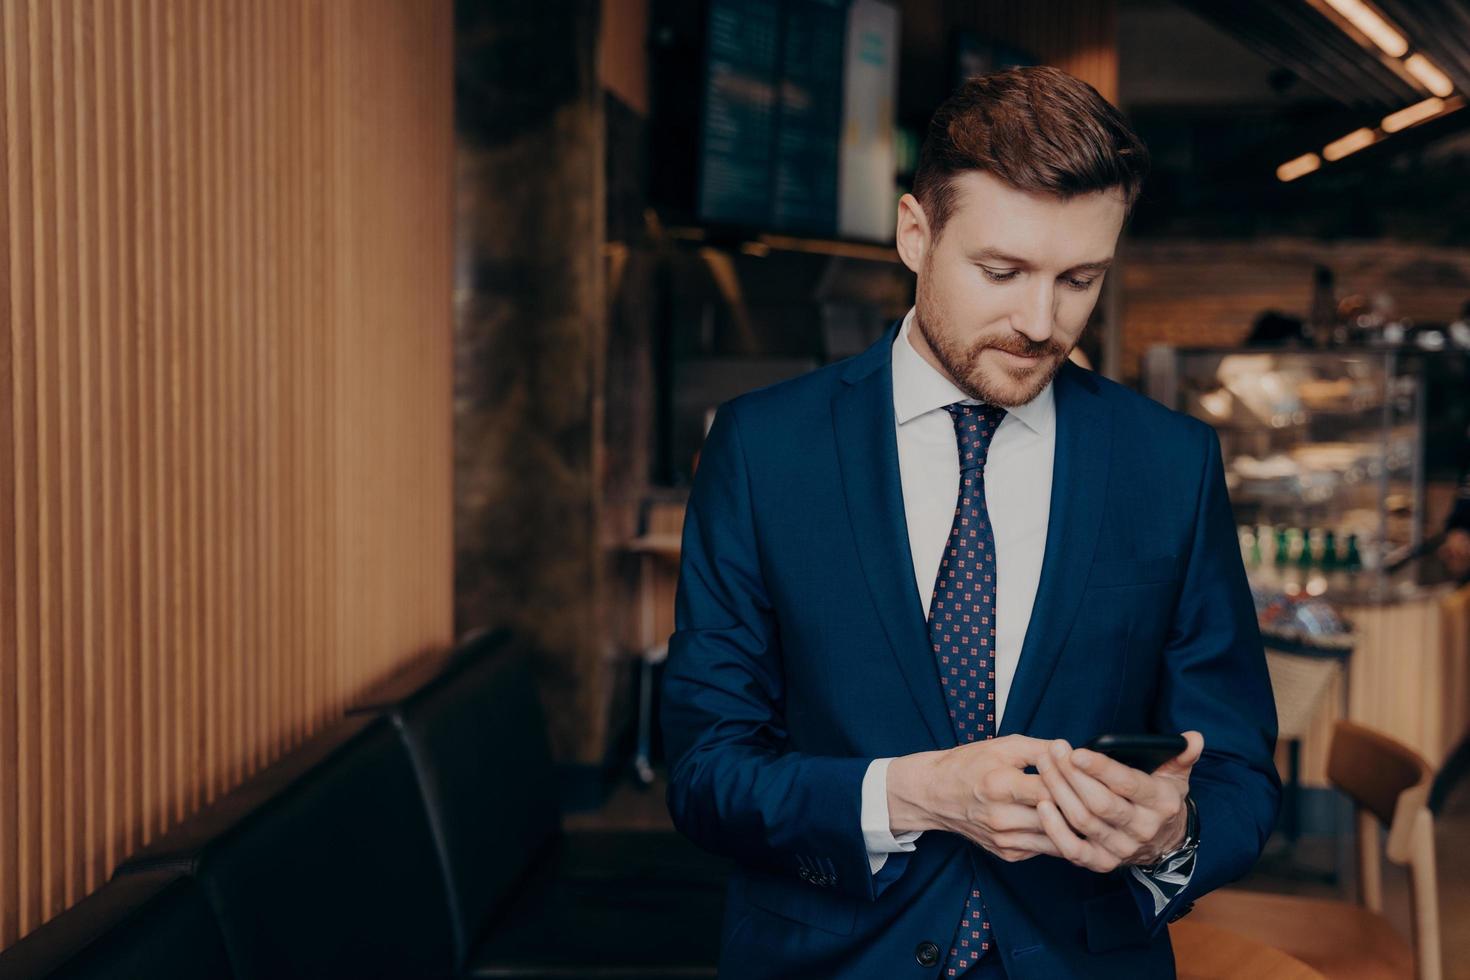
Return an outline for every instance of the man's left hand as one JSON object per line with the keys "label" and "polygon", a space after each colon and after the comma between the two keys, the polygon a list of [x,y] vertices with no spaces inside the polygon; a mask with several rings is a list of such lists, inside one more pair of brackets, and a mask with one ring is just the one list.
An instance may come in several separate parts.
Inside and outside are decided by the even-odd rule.
{"label": "man's left hand", "polygon": [[1148,774],[1087,749],[1074,749],[1064,740],[1053,741],[1051,750],[1036,766],[1053,798],[1037,805],[1043,830],[1069,862],[1104,874],[1122,865],[1150,865],[1183,843],[1187,824],[1186,798],[1191,770],[1203,751],[1204,741],[1200,731],[1185,732],[1186,750]]}

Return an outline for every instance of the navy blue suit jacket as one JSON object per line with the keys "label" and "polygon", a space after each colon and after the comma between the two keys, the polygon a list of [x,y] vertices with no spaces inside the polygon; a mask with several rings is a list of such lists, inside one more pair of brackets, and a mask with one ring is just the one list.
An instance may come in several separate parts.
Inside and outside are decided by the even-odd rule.
{"label": "navy blue suit jacket", "polygon": [[1048,534],[1038,592],[999,733],[1066,739],[1076,746],[1103,732],[1203,732],[1206,748],[1190,779],[1202,833],[1193,878],[1157,919],[1143,917],[1125,868],[1101,875],[1045,855],[1009,864],[954,834],[932,830],[872,875],[860,826],[860,785],[871,759],[956,746],[914,581],[899,474],[890,367],[897,322],[866,352],[795,379],[751,392],[720,406],[705,444],[687,510],[673,635],[662,690],[661,720],[669,759],[668,805],[677,827],[703,848],[735,858],[723,930],[721,977],[934,977],[941,967],[921,965],[915,949],[929,941],[947,952],[972,874],[978,878],[1007,971],[1014,980],[1170,977],[1175,973],[1165,922],[1193,898],[1240,876],[1253,865],[1275,821],[1281,785],[1273,763],[1276,715],[1213,428],[1068,363],[1054,379],[1057,431]]}

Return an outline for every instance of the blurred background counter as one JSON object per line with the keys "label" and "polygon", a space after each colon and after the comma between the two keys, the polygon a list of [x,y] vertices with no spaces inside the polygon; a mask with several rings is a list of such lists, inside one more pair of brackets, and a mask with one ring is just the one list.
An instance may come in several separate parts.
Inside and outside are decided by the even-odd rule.
{"label": "blurred background counter", "polygon": [[1404,332],[1378,330],[1366,343],[1318,348],[1152,348],[1145,357],[1145,389],[1153,398],[1210,423],[1218,431],[1244,560],[1255,596],[1278,696],[1284,755],[1305,786],[1325,786],[1327,746],[1334,721],[1343,715],[1393,735],[1439,766],[1470,725],[1470,619],[1465,618],[1469,593],[1435,555],[1460,480],[1466,433],[1467,352],[1406,345]]}

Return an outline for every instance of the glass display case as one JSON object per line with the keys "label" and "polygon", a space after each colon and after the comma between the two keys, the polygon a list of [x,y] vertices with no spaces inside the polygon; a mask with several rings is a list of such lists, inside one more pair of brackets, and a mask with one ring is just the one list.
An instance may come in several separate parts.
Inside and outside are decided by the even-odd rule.
{"label": "glass display case", "polygon": [[1219,432],[1230,494],[1240,533],[1243,556],[1254,585],[1316,595],[1328,593],[1346,602],[1403,599],[1430,583],[1433,572],[1412,561],[1424,539],[1424,405],[1421,360],[1398,350],[1207,349],[1153,348],[1145,361],[1145,391],[1158,401],[1210,423]]}

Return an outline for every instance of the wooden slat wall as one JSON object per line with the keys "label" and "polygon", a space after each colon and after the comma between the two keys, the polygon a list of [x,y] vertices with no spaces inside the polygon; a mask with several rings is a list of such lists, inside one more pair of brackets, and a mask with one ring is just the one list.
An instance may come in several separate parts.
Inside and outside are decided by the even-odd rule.
{"label": "wooden slat wall", "polygon": [[0,948],[100,885],[117,861],[296,744],[339,712],[345,698],[422,650],[447,643],[452,629],[450,345],[451,333],[452,30],[450,0],[5,0],[0,5]]}
{"label": "wooden slat wall", "polygon": [[974,24],[986,35],[1004,40],[1029,52],[1046,64],[1057,67],[1090,84],[1105,98],[1116,104],[1118,97],[1118,59],[1116,3],[1112,0],[1030,0],[1020,3],[1003,0],[946,0],[962,22]]}

